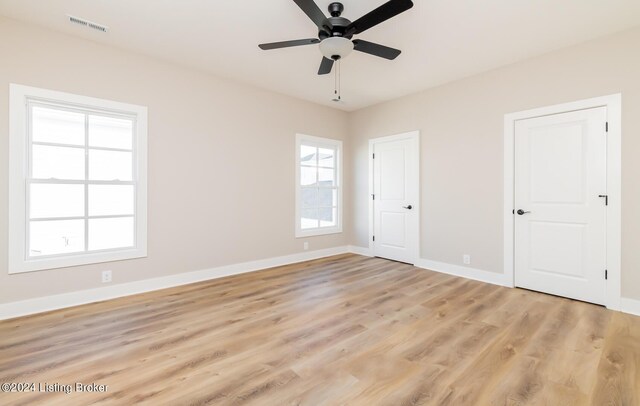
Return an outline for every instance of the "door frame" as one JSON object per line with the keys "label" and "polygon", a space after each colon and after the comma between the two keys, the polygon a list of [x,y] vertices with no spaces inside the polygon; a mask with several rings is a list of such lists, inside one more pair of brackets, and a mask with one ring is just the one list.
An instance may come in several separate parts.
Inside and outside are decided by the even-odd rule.
{"label": "door frame", "polygon": [[609,204],[606,208],[607,223],[606,228],[606,265],[608,273],[608,278],[605,282],[606,289],[605,298],[605,307],[614,310],[620,310],[621,291],[621,113],[621,93],[610,95],[506,114],[504,119],[504,273],[510,286],[515,288],[515,226],[513,210],[515,209],[515,121],[574,111],[602,107],[607,107],[608,136],[607,141],[607,194],[609,198]]}
{"label": "door frame", "polygon": [[420,260],[420,237],[421,233],[420,222],[420,214],[421,210],[420,199],[420,151],[420,131],[416,130],[398,134],[369,139],[368,157],[369,173],[368,203],[369,217],[369,231],[368,235],[369,243],[369,251],[372,256],[375,254],[373,238],[374,232],[374,219],[375,215],[374,208],[374,201],[372,197],[374,190],[374,160],[373,155],[374,147],[377,143],[397,141],[408,139],[415,141],[417,146],[415,153],[415,158],[417,163],[416,168],[417,172],[416,179],[417,196],[415,205],[417,209],[414,226],[417,230],[416,240],[413,247],[416,256],[413,260],[414,265]]}

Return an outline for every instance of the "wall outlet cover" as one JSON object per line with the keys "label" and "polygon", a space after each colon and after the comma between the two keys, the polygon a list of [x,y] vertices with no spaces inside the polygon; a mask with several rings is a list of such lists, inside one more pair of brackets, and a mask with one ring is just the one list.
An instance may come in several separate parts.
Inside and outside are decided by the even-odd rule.
{"label": "wall outlet cover", "polygon": [[102,283],[108,283],[112,281],[112,270],[102,271]]}

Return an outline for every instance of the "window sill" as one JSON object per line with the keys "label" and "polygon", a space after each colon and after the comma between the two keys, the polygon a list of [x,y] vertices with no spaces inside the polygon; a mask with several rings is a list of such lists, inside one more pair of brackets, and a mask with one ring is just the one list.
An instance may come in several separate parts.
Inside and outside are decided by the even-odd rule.
{"label": "window sill", "polygon": [[336,234],[342,233],[342,227],[329,227],[327,228],[322,228],[306,230],[296,230],[296,238],[301,238],[317,236],[325,235]]}
{"label": "window sill", "polygon": [[77,266],[133,259],[147,257],[146,249],[136,248],[130,249],[106,252],[99,252],[68,256],[51,257],[39,259],[33,259],[13,262],[9,268],[9,274],[14,274]]}

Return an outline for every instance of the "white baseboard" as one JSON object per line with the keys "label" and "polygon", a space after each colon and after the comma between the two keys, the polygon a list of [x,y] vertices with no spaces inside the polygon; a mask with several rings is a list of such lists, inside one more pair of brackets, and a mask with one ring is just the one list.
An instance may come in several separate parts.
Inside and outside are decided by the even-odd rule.
{"label": "white baseboard", "polygon": [[348,248],[349,252],[360,255],[372,257],[373,255],[368,247],[367,248],[363,247],[350,245]]}
{"label": "white baseboard", "polygon": [[508,287],[513,287],[512,281],[506,274],[491,272],[483,270],[446,263],[424,259],[419,259],[415,265],[417,267],[451,275],[488,283]]}
{"label": "white baseboard", "polygon": [[[445,263],[423,259],[419,259],[415,266],[426,269],[438,272],[460,277],[507,287],[514,287],[512,280],[509,276],[502,274]],[[607,308],[638,316],[640,316],[640,300],[625,298],[621,298],[620,303],[620,309],[609,306]]]}
{"label": "white baseboard", "polygon": [[346,246],[337,247],[294,254],[201,270],[177,274],[156,278],[61,294],[8,303],[0,304],[0,320],[8,319],[38,313],[101,301],[193,283],[275,267],[336,255],[350,252],[350,247]]}
{"label": "white baseboard", "polygon": [[633,315],[640,316],[640,300],[632,299],[623,297],[620,301],[620,311],[631,314]]}
{"label": "white baseboard", "polygon": [[[306,252],[195,271],[115,285],[7,303],[0,305],[0,320],[7,319],[101,301],[168,288],[250,272],[346,253],[351,253],[367,256],[373,256],[369,249],[356,246],[341,246],[327,249]],[[507,275],[440,262],[423,259],[419,259],[415,266],[421,268],[447,274],[502,286],[512,287],[512,281]],[[627,313],[640,316],[640,300],[621,298],[621,311]]]}

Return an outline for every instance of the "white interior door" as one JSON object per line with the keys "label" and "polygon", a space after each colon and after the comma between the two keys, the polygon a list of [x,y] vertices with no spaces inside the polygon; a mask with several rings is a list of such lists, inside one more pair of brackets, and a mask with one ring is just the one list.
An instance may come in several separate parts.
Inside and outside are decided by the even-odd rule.
{"label": "white interior door", "polygon": [[419,222],[419,138],[418,133],[410,133],[402,135],[381,138],[372,141],[373,163],[373,255],[408,263],[414,264],[418,256]]}
{"label": "white interior door", "polygon": [[602,107],[516,121],[515,128],[515,282],[517,286],[603,305],[605,301],[606,237],[606,197],[600,197],[606,194],[606,107]]}

